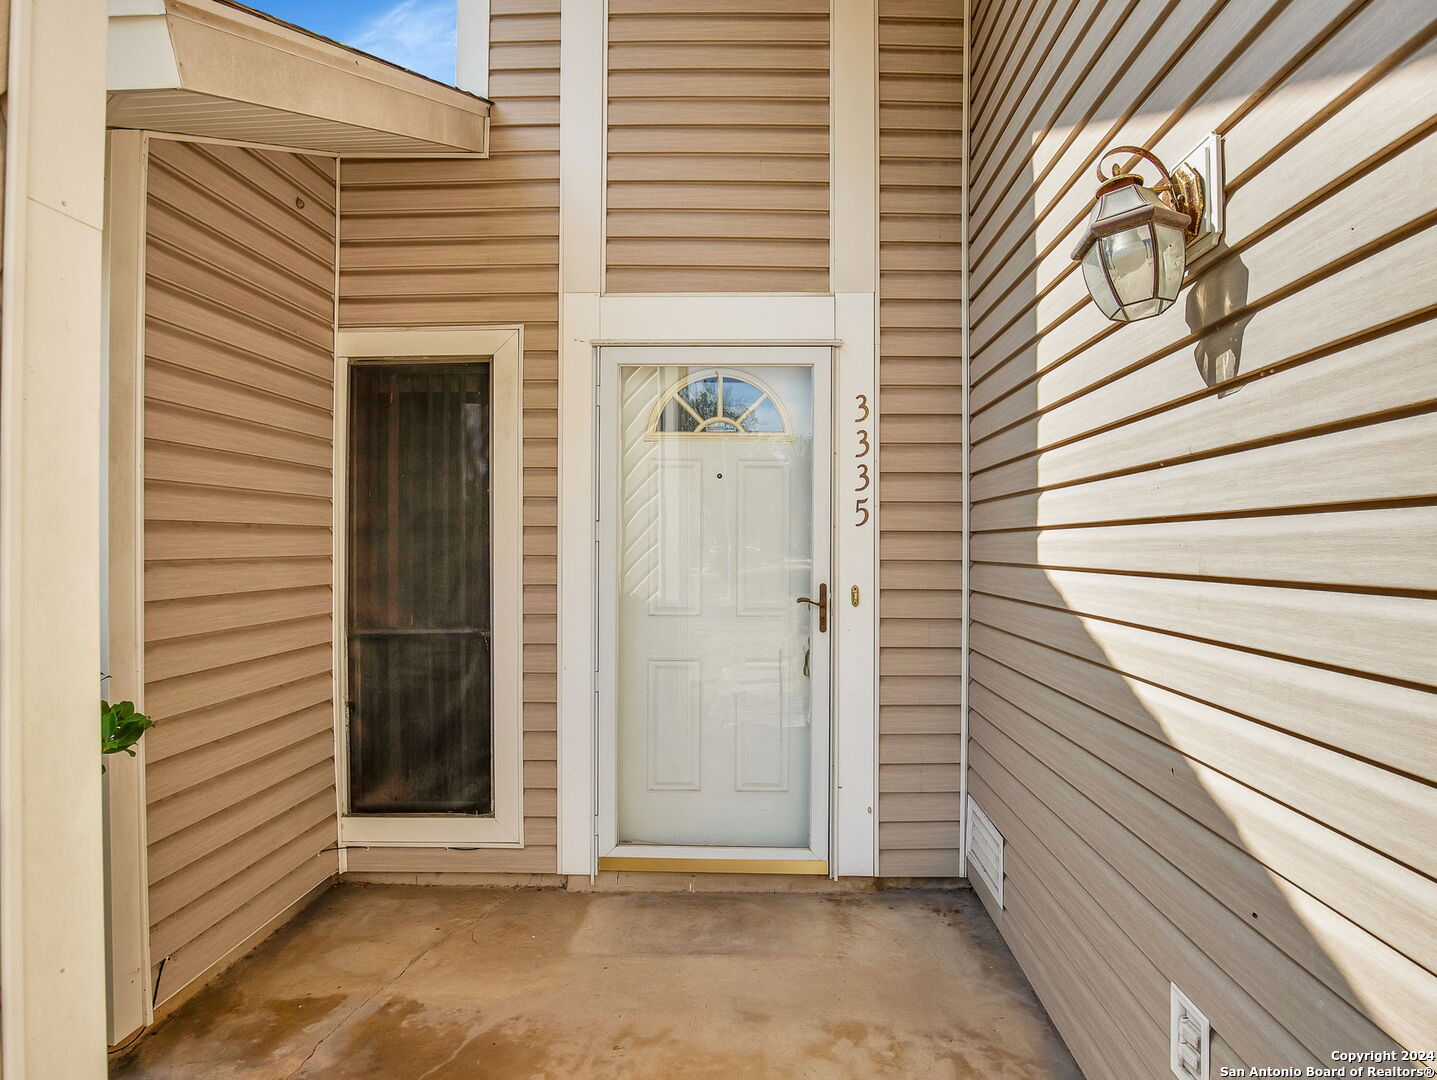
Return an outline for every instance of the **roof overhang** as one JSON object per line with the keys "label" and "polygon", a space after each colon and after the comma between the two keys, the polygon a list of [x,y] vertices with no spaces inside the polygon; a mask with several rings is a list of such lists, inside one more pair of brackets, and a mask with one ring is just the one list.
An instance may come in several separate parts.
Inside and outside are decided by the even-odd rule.
{"label": "roof overhang", "polygon": [[226,0],[109,0],[108,117],[109,126],[260,143],[354,156],[487,155],[490,102]]}

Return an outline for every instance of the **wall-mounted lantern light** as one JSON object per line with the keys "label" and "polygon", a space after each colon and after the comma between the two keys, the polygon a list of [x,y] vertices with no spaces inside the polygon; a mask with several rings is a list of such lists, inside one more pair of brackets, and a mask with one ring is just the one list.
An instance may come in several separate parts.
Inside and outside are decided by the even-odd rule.
{"label": "wall-mounted lantern light", "polygon": [[[1158,315],[1173,304],[1181,287],[1189,258],[1216,244],[1220,206],[1212,198],[1217,164],[1219,147],[1214,135],[1191,158],[1170,172],[1156,156],[1142,147],[1116,146],[1100,156],[1098,167],[1100,186],[1082,238],[1071,258],[1080,264],[1087,289],[1102,313],[1112,321],[1129,322]],[[1113,166],[1110,175],[1103,172],[1103,161],[1119,155],[1144,159],[1156,169],[1161,181],[1149,188],[1137,173]]]}

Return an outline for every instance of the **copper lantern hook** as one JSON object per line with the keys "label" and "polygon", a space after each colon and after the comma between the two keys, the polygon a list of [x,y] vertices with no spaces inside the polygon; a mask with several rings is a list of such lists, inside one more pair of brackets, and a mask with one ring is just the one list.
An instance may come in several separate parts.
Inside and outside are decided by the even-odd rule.
{"label": "copper lantern hook", "polygon": [[1122,154],[1143,159],[1152,165],[1162,177],[1162,184],[1155,186],[1154,190],[1172,189],[1173,178],[1161,161],[1151,152],[1143,147],[1128,145],[1120,145],[1109,149],[1100,156],[1097,163],[1097,178],[1103,185],[1113,180],[1137,177],[1129,168],[1120,170],[1118,166],[1112,166],[1111,175],[1104,175],[1103,163],[1106,159]]}

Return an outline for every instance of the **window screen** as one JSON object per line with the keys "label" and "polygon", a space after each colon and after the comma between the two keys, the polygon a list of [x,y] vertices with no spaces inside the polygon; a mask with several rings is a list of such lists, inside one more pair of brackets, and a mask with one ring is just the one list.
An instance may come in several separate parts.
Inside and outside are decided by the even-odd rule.
{"label": "window screen", "polygon": [[349,764],[351,814],[493,813],[490,630],[490,384],[488,363],[400,363],[380,361],[352,365],[349,419],[348,592]]}

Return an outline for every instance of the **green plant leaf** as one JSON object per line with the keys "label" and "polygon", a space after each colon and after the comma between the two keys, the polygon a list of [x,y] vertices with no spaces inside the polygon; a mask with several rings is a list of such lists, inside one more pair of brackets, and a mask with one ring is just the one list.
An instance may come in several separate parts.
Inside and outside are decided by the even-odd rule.
{"label": "green plant leaf", "polygon": [[132,748],[154,723],[149,717],[137,711],[132,701],[122,701],[111,704],[101,700],[101,755],[124,752],[130,756],[136,756]]}

